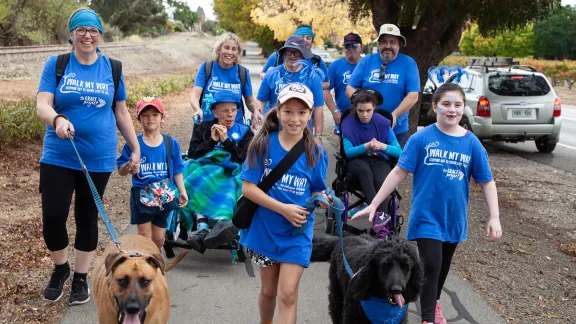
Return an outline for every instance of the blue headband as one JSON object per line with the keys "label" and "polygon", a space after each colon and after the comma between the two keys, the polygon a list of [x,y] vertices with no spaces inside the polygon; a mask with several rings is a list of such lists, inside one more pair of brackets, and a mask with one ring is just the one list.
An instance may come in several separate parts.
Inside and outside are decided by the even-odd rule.
{"label": "blue headband", "polygon": [[302,26],[298,28],[297,29],[294,33],[294,35],[308,35],[312,37],[313,40],[315,36],[311,28],[307,26]]}
{"label": "blue headband", "polygon": [[77,12],[71,17],[69,25],[69,31],[71,32],[75,29],[81,26],[85,26],[97,28],[102,34],[103,30],[102,24],[100,18],[97,13],[91,10],[85,9],[87,10],[81,10]]}

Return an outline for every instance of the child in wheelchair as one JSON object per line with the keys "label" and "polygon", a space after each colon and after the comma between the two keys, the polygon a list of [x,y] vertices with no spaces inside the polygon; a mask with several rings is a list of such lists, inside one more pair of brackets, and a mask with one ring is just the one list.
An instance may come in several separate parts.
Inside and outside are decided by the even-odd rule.
{"label": "child in wheelchair", "polygon": [[[391,128],[392,116],[384,111],[377,111],[376,107],[382,104],[383,98],[379,92],[371,89],[361,89],[352,94],[351,101],[353,108],[342,116],[341,131],[341,151],[337,158],[337,178],[333,186],[338,196],[343,196],[347,211],[343,221],[346,223],[346,218],[365,208],[373,201],[378,189],[382,184],[402,150]],[[373,232],[379,236],[390,236],[399,230],[396,214],[398,196],[396,193],[380,204],[377,210],[378,214],[374,221]],[[348,192],[360,198],[358,202],[349,206]],[[333,220],[328,217],[327,222],[327,232],[334,232]],[[356,233],[357,230],[346,224],[345,229]]]}
{"label": "child in wheelchair", "polygon": [[[246,151],[253,134],[248,126],[234,121],[242,103],[233,93],[226,91],[220,91],[215,94],[214,102],[211,107],[215,118],[195,125],[186,158],[195,160],[199,167],[204,167],[207,163],[206,170],[215,170],[215,173],[208,173],[206,177],[200,177],[197,172],[190,181],[213,182],[214,195],[210,197],[216,200],[220,197],[222,201],[203,200],[199,196],[205,195],[207,192],[189,192],[194,218],[190,223],[196,223],[196,231],[192,233],[192,228],[182,228],[180,237],[186,240],[186,244],[193,249],[203,254],[206,249],[213,249],[233,241],[238,233],[238,229],[234,227],[229,218],[233,212],[235,205],[235,193],[239,193],[241,189],[241,180],[235,181],[235,172],[231,171],[235,166],[239,171],[246,157]],[[187,185],[188,190],[194,191],[198,188],[191,188]],[[213,161],[216,166],[209,166]],[[198,205],[205,205],[197,209]],[[229,191],[233,191],[232,196]]]}

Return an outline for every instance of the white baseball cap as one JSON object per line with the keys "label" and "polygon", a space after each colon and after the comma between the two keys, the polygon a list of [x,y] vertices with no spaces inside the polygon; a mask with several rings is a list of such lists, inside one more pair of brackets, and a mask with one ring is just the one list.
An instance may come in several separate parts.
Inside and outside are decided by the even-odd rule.
{"label": "white baseball cap", "polygon": [[401,35],[400,30],[396,25],[392,24],[384,24],[380,27],[380,31],[378,36],[374,41],[374,42],[378,42],[381,36],[384,35],[391,35],[399,37],[402,41],[402,44],[405,48],[406,44],[406,40],[405,37]]}
{"label": "white baseball cap", "polygon": [[294,98],[298,99],[305,103],[306,106],[311,109],[313,108],[314,99],[311,91],[305,84],[299,83],[291,83],[282,88],[278,96],[278,102],[281,104],[285,103],[288,100]]}

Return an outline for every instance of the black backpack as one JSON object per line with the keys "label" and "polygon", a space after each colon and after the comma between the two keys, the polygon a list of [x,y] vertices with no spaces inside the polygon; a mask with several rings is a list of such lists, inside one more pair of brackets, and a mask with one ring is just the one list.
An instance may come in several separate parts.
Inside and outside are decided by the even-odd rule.
{"label": "black backpack", "polygon": [[[115,60],[109,58],[111,66],[113,78],[114,88],[114,95],[113,99],[112,108],[113,112],[115,111],[116,103],[116,93],[118,89],[121,73],[122,75],[122,65],[121,61]],[[56,68],[56,86],[60,83],[61,78],[64,76],[65,70],[69,62],[71,53],[62,54],[58,55],[57,59]]]}
{"label": "black backpack", "polygon": [[[239,64],[238,65],[238,74],[240,79],[241,85],[241,104],[243,116],[245,116],[244,111],[244,103],[242,93],[244,87],[246,83],[247,73],[247,71],[245,67]],[[200,107],[202,106],[202,102],[204,95],[205,89],[211,77],[212,69],[213,71],[214,60],[212,60],[205,63],[205,85],[202,91],[199,102]]]}

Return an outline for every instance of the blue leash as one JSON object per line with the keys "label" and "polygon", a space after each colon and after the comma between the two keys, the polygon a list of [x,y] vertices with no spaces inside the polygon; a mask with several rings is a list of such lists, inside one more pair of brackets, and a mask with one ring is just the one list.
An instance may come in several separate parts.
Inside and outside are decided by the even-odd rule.
{"label": "blue leash", "polygon": [[73,136],[69,130],[68,132],[68,136],[75,152],[78,158],[88,182],[96,205],[103,222],[112,240],[116,245],[120,252],[124,252],[120,247],[120,243],[118,235],[105,209],[104,205],[98,192],[90,176],[88,171],[79,154],[74,142]]}
{"label": "blue leash", "polygon": [[[400,308],[398,305],[391,303],[389,299],[382,299],[371,297],[369,299],[360,301],[363,311],[372,323],[385,323],[396,324],[401,322],[405,315],[407,310],[407,304]],[[351,281],[360,270],[356,273],[353,272],[349,264],[345,255],[343,241],[343,230],[342,217],[345,207],[341,200],[337,197],[332,189],[328,188],[325,195],[332,196],[333,202],[332,206],[321,194],[311,197],[306,200],[306,206],[310,212],[319,207],[321,202],[330,205],[330,209],[334,212],[339,239],[339,243],[342,253],[344,266]],[[295,229],[302,229],[304,226]]]}

